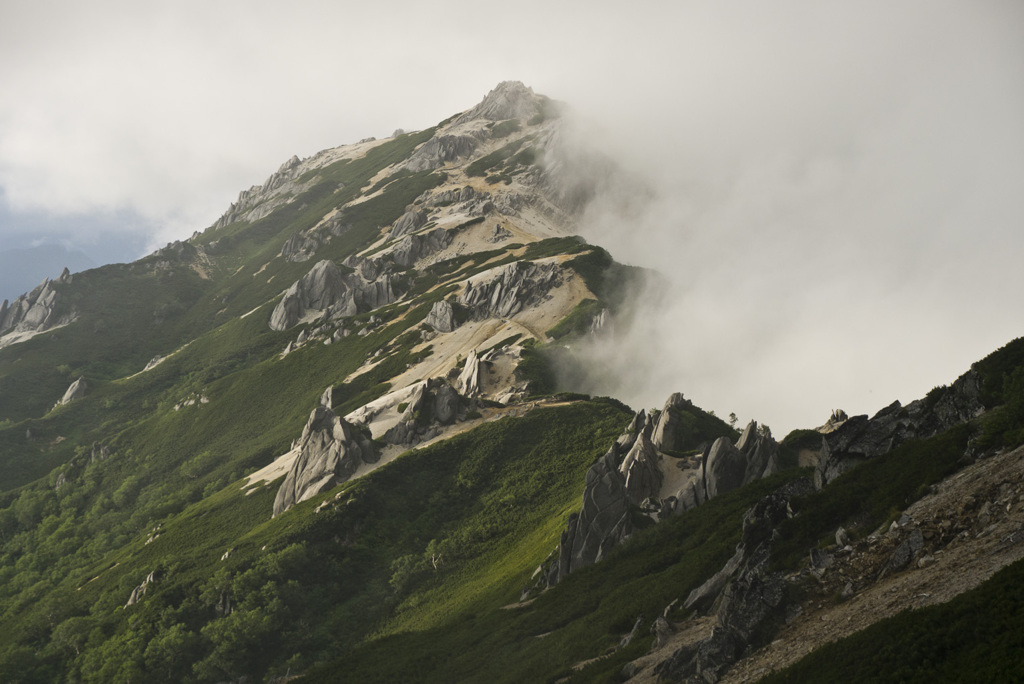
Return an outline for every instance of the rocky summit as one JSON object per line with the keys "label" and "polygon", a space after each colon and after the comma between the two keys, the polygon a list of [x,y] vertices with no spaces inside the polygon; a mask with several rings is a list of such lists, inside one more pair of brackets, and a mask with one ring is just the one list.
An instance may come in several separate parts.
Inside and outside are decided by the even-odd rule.
{"label": "rocky summit", "polygon": [[890,403],[869,417],[823,406],[824,424],[778,435],[757,419],[724,421],[681,386],[659,406],[637,407],[584,393],[607,369],[594,367],[586,350],[628,327],[642,297],[671,297],[659,275],[616,262],[616,256],[578,236],[607,188],[643,186],[570,132],[569,108],[509,80],[466,109],[425,130],[358,142],[287,160],[268,178],[243,191],[216,222],[135,262],[58,275],[0,308],[0,682],[440,682],[1015,681],[1023,679],[1021,588],[1024,577],[1024,340],[1011,341],[915,401]]}

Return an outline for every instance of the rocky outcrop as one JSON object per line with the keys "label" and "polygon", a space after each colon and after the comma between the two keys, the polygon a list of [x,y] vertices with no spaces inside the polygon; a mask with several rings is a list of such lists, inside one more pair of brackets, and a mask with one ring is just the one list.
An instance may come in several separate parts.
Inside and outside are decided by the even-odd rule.
{"label": "rocky outcrop", "polygon": [[374,463],[379,459],[369,436],[336,415],[330,408],[320,405],[312,412],[299,440],[293,448],[299,452],[276,496],[272,515],[277,516],[296,504],[349,479],[361,463]]}
{"label": "rocky outcrop", "polygon": [[409,398],[399,421],[382,436],[385,443],[403,446],[414,446],[420,442],[440,434],[440,427],[450,425],[457,419],[460,412],[461,404],[459,393],[450,385],[439,378],[435,378],[419,385]]}
{"label": "rocky outcrop", "polygon": [[476,191],[472,186],[466,186],[459,188],[438,192],[430,196],[428,200],[428,205],[433,207],[446,206],[458,203],[463,203],[481,199],[485,199],[489,197],[489,193]]}
{"label": "rocky outcrop", "polygon": [[767,427],[759,427],[755,421],[751,421],[735,445],[726,437],[719,437],[704,453],[699,470],[691,482],[679,492],[676,511],[689,509],[721,494],[772,474],[778,470],[778,446]]}
{"label": "rocky outcrop", "polygon": [[583,503],[579,513],[571,514],[566,531],[562,533],[557,557],[546,571],[546,582],[549,587],[555,585],[571,572],[598,562],[636,530],[632,509],[656,494],[661,485],[662,475],[658,463],[658,456],[650,439],[654,424],[645,411],[639,411],[625,431],[610,448],[587,472]]}
{"label": "rocky outcrop", "polygon": [[134,588],[127,602],[123,607],[125,609],[139,602],[144,597],[147,592],[148,586],[155,583],[158,579],[157,571],[154,570],[148,574],[141,584]]}
{"label": "rocky outcrop", "polygon": [[467,397],[473,397],[478,396],[481,392],[481,380],[483,372],[483,362],[474,349],[469,352],[463,368],[456,381],[456,388],[459,393]]}
{"label": "rocky outcrop", "polygon": [[558,264],[520,261],[496,268],[468,281],[457,302],[467,309],[471,318],[475,320],[511,317],[523,310],[540,302],[548,292],[562,283],[562,272]]}
{"label": "rocky outcrop", "polygon": [[452,304],[446,300],[442,300],[434,303],[424,322],[424,323],[438,332],[447,333],[454,331],[458,325]]}
{"label": "rocky outcrop", "polygon": [[644,500],[658,496],[664,478],[659,465],[659,457],[656,449],[649,436],[651,429],[642,429],[620,465],[619,469],[625,480],[625,491],[631,503],[639,506]]}
{"label": "rocky outcrop", "polygon": [[490,235],[487,239],[490,242],[496,244],[500,243],[512,238],[513,234],[499,223],[494,226]]}
{"label": "rocky outcrop", "polygon": [[411,155],[404,168],[413,172],[417,172],[436,169],[448,162],[471,155],[477,148],[477,140],[469,135],[436,135],[425,143]]}
{"label": "rocky outcrop", "polygon": [[870,418],[866,415],[849,417],[841,410],[834,411],[828,422],[817,430],[823,434],[823,444],[818,463],[815,481],[820,488],[846,471],[867,460],[885,454],[910,439],[929,437],[981,415],[985,409],[981,401],[980,376],[973,368],[955,381],[950,387],[938,390],[939,398],[918,400],[904,406],[897,400]]}
{"label": "rocky outcrop", "polygon": [[309,260],[321,246],[321,242],[314,237],[296,233],[287,239],[282,248],[280,254],[285,260],[293,262],[303,262]]}
{"label": "rocky outcrop", "polygon": [[418,261],[444,249],[450,245],[453,239],[452,232],[442,228],[437,228],[426,233],[408,235],[401,240],[388,252],[391,256],[393,263],[404,268],[410,267]]}
{"label": "rocky outcrop", "polygon": [[717,682],[733,663],[746,653],[767,643],[783,620],[787,601],[787,583],[782,573],[769,570],[769,561],[774,529],[790,515],[789,501],[796,496],[801,496],[813,491],[813,485],[805,478],[786,484],[761,500],[744,514],[742,536],[735,553],[720,571],[688,596],[685,605],[700,612],[714,609],[717,624],[710,635],[695,646],[681,648],[653,668],[660,680]]}
{"label": "rocky outcrop", "polygon": [[89,387],[83,377],[78,377],[68,388],[62,397],[58,402],[57,405],[65,405],[77,399],[84,397]]}
{"label": "rocky outcrop", "polygon": [[617,444],[613,444],[610,450],[587,471],[582,509],[578,512],[570,515],[567,528],[561,535],[557,558],[549,567],[546,578],[547,586],[554,586],[571,572],[593,564],[601,560],[617,545],[632,535],[636,528],[631,518],[629,497],[626,490],[626,481],[619,469],[620,450]]}
{"label": "rocky outcrop", "polygon": [[751,422],[735,446],[725,437],[719,439],[706,449],[697,466],[694,475],[680,490],[669,496],[664,496],[665,469],[677,467],[679,460],[665,456],[662,451],[691,448],[694,437],[682,429],[681,412],[690,404],[681,394],[675,393],[669,397],[664,410],[652,416],[640,410],[606,454],[591,467],[587,474],[582,509],[570,517],[568,525],[561,538],[557,558],[553,558],[544,575],[546,586],[552,586],[574,570],[595,563],[636,530],[633,515],[646,515],[656,521],[699,505],[713,497],[774,473],[778,468],[778,446],[768,429]]}
{"label": "rocky outcrop", "polygon": [[393,225],[390,235],[392,239],[401,237],[417,230],[427,223],[427,214],[423,211],[414,211],[405,212]]}
{"label": "rocky outcrop", "polygon": [[696,446],[687,441],[682,419],[681,412],[687,408],[690,402],[686,400],[683,394],[678,392],[670,395],[657,419],[652,436],[652,440],[656,448],[660,451],[665,452],[686,450]]}
{"label": "rocky outcrop", "polygon": [[308,309],[324,309],[341,299],[348,289],[336,264],[328,260],[317,262],[313,269],[290,287],[272,313],[269,324],[271,329],[281,331],[293,326],[299,322]]}
{"label": "rocky outcrop", "polygon": [[337,265],[328,260],[319,261],[309,273],[289,288],[271,314],[269,325],[273,330],[285,330],[297,324],[312,310],[323,312],[329,319],[371,311],[401,298],[394,277],[376,260],[346,259],[346,266],[355,267],[356,272],[343,275]]}
{"label": "rocky outcrop", "polygon": [[540,113],[543,100],[521,82],[517,81],[506,81],[498,84],[480,103],[457,118],[455,124],[481,119],[492,121],[501,121],[511,119],[522,119],[527,120]]}
{"label": "rocky outcrop", "polygon": [[253,222],[265,217],[278,207],[287,202],[288,195],[287,191],[302,172],[301,161],[296,155],[286,162],[260,186],[255,185],[239,194],[238,200],[230,205],[228,209],[212,226],[214,230],[240,221]]}
{"label": "rocky outcrop", "polygon": [[31,291],[20,296],[10,303],[6,300],[0,301],[0,335],[16,332],[37,333],[71,322],[75,317],[74,312],[62,311],[60,286],[70,284],[74,278],[66,267],[56,280],[47,279]]}

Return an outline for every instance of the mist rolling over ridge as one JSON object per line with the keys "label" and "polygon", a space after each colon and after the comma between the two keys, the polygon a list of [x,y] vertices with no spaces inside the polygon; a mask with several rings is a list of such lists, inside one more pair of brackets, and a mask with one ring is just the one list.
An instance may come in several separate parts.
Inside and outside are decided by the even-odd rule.
{"label": "mist rolling over ridge", "polygon": [[751,33],[745,49],[764,58],[752,61],[737,42],[692,46],[687,72],[703,71],[700,78],[653,83],[654,76],[620,81],[615,100],[591,105],[581,138],[603,143],[609,155],[646,181],[646,192],[609,185],[582,222],[583,235],[625,262],[655,269],[669,279],[668,291],[644,298],[631,326],[591,350],[611,375],[591,388],[639,406],[654,406],[675,387],[724,415],[732,411],[786,430],[823,423],[822,405],[870,414],[896,399],[907,402],[952,379],[988,348],[1021,333],[1019,323],[1005,313],[1024,289],[1024,275],[1014,264],[1024,245],[1020,224],[1024,211],[1024,99],[1019,46],[1006,42],[1013,30],[991,24],[992,17],[931,12],[916,26],[898,11],[885,26],[851,14],[789,22],[763,16],[776,32]]}

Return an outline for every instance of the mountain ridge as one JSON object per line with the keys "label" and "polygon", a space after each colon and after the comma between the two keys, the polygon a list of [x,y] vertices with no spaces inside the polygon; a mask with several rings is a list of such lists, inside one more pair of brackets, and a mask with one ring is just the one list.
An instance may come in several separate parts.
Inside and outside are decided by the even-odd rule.
{"label": "mountain ridge", "polygon": [[[665,635],[710,611],[720,623],[694,654],[664,653],[658,670],[664,678],[719,677],[768,642],[793,597],[828,576],[816,551],[844,525],[856,550],[883,524],[952,474],[1004,458],[1024,439],[1024,349],[1019,339],[979,361],[961,378],[904,407],[895,403],[870,418],[836,413],[826,425],[776,439],[754,421],[742,432],[675,393],[660,410],[633,411],[616,400],[573,393],[574,345],[627,319],[636,289],[652,277],[575,236],[582,210],[620,172],[596,154],[582,169],[561,132],[563,107],[517,82],[502,82],[475,106],[428,129],[290,158],[262,184],[250,187],[211,226],[135,262],[65,275],[34,294],[46,305],[19,331],[33,336],[0,344],[0,581],[0,679],[7,681],[280,681],[304,672],[309,680],[421,678],[427,681],[607,680],[652,671],[637,659],[649,650],[638,629]],[[893,543],[918,528],[898,523]],[[822,551],[841,565],[845,546]],[[916,564],[931,547],[924,543],[909,553]],[[998,491],[987,505],[1015,505]]]}

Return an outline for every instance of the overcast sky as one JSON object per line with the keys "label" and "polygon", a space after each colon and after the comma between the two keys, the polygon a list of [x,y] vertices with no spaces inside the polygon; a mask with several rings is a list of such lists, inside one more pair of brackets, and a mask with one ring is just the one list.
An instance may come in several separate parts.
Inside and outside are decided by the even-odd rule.
{"label": "overcast sky", "polygon": [[587,234],[626,262],[659,268],[671,278],[672,295],[623,337],[614,358],[633,358],[633,372],[615,389],[632,404],[658,405],[677,388],[708,409],[767,421],[778,432],[822,423],[832,408],[871,413],[895,399],[908,401],[954,378],[974,360],[1024,332],[1020,303],[1024,277],[1024,2],[822,2],[412,2],[184,2],[9,2],[0,3],[0,251],[45,243],[83,252],[94,262],[126,260],[212,224],[242,189],[261,182],[287,158],[372,136],[425,128],[476,103],[500,80],[515,79],[571,105],[595,141],[658,188],[652,202],[611,201],[588,219]]}

